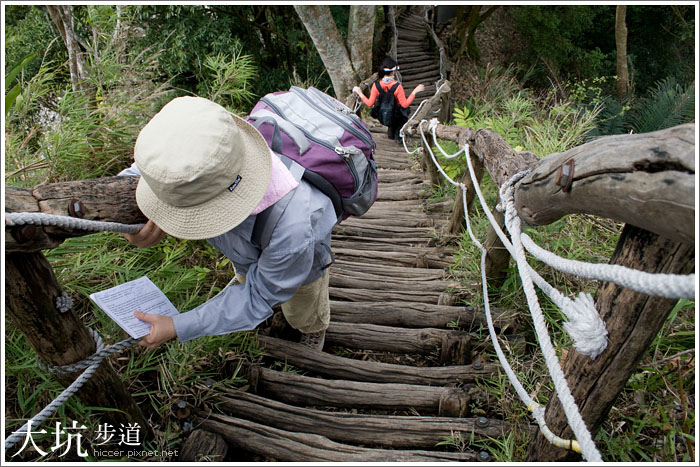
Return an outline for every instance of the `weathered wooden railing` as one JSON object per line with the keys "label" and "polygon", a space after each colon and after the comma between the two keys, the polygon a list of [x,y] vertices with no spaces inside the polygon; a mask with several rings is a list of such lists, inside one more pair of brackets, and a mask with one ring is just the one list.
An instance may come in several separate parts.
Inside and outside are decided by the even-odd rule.
{"label": "weathered wooden railing", "polygon": [[[519,217],[530,225],[546,225],[567,214],[584,213],[609,218],[625,224],[609,263],[653,273],[686,274],[694,271],[695,221],[695,123],[649,133],[604,137],[561,153],[554,154],[539,160],[530,152],[515,152],[497,133],[483,129],[476,130],[438,124],[435,130],[438,138],[455,142],[461,147],[469,143],[469,155],[475,166],[478,179],[486,170],[498,187],[513,175],[525,169],[532,171],[515,185],[515,203]],[[677,301],[650,296],[604,281],[595,295],[596,308],[607,327],[609,340],[607,349],[594,360],[575,351],[568,352],[563,368],[570,388],[588,428],[595,435],[621,391]],[[508,264],[509,255],[496,236],[492,226],[485,245],[489,250],[486,277],[501,277]],[[570,452],[553,448],[539,432],[530,448],[527,461],[560,461],[573,456]],[[554,395],[546,407],[546,423],[555,434],[565,439],[573,437],[558,398]],[[440,106],[441,96],[436,94],[404,129],[405,134],[418,136],[420,122],[428,113],[431,106]],[[450,231],[455,234],[464,228],[463,203],[459,195],[455,203]],[[468,172],[462,182],[467,186],[469,206],[475,194]],[[503,215],[494,208],[493,214],[503,224]],[[435,170],[433,163],[424,165],[430,172]]]}

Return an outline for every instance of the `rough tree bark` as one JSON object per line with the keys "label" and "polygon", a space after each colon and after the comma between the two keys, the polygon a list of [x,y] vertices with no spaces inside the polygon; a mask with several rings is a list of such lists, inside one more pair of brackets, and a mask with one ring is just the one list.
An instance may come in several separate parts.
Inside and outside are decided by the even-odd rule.
{"label": "rough tree bark", "polygon": [[[13,324],[19,329],[38,356],[49,365],[60,366],[75,363],[88,357],[96,351],[96,345],[88,330],[72,310],[59,312],[54,305],[57,298],[63,293],[49,263],[41,252],[23,254],[9,254],[6,258],[6,310]],[[150,429],[147,421],[109,361],[105,360],[90,379],[77,392],[77,397],[86,405],[105,408],[98,416],[114,425],[136,423],[148,433]],[[64,386],[71,384],[83,371],[75,373],[54,376]]]}
{"label": "rough tree bark", "polygon": [[627,60],[627,29],[625,21],[626,15],[626,5],[618,5],[616,8],[615,35],[617,58],[617,75],[618,79],[617,86],[618,95],[621,99],[627,97],[629,90],[629,74]]}
{"label": "rough tree bark", "polygon": [[[562,366],[569,386],[587,427],[595,437],[615,401],[678,300],[650,296],[627,289],[610,282],[603,282],[595,297],[596,307],[608,330],[608,345],[605,351],[594,360],[575,351],[569,351]],[[610,264],[617,264],[648,272],[666,274],[688,274],[694,270],[694,245],[674,241],[627,224],[623,230],[616,249],[610,260]],[[554,449],[539,433],[530,445],[527,460],[533,462],[557,462],[580,459],[578,455],[562,449]],[[565,439],[573,437],[559,400],[554,394],[546,408],[546,424],[555,434]]]}
{"label": "rough tree bark", "polygon": [[315,45],[331,79],[336,96],[340,101],[345,101],[352,89],[360,80],[368,75],[371,67],[371,54],[375,15],[374,6],[353,5],[350,9],[350,14],[348,38],[350,50],[345,45],[333,19],[329,6],[325,5],[295,5],[294,7]]}
{"label": "rough tree bark", "polygon": [[376,16],[376,5],[352,5],[350,8],[350,16],[348,26],[348,46],[352,65],[357,75],[362,79],[370,75],[372,71],[372,50],[375,20]]}
{"label": "rough tree bark", "polygon": [[94,102],[95,91],[87,79],[88,73],[88,67],[80,45],[80,40],[75,30],[74,25],[73,6],[69,5],[50,5],[46,7],[50,17],[57,28],[63,40],[68,52],[71,83],[73,91],[81,92],[88,98],[88,102]]}
{"label": "rough tree bark", "polygon": [[325,5],[293,5],[313,41],[330,76],[336,96],[340,100],[345,100],[352,88],[359,80],[353,68],[349,53],[344,44],[331,14],[329,6]]}
{"label": "rough tree bark", "polygon": [[457,37],[463,37],[458,51],[453,56],[453,60],[458,59],[463,53],[466,50],[469,57],[476,60],[480,60],[480,52],[476,40],[475,33],[479,25],[483,23],[499,6],[492,6],[481,15],[481,5],[473,5],[469,6],[457,6],[457,25],[456,27],[459,32]]}

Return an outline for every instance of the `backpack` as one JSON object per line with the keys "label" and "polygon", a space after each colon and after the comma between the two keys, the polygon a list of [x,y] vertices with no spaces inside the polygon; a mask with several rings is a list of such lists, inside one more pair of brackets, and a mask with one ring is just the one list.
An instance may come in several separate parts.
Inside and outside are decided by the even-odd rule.
{"label": "backpack", "polygon": [[400,83],[396,82],[387,92],[382,88],[379,81],[375,81],[375,85],[379,92],[379,95],[377,101],[369,114],[386,126],[391,126],[395,120],[394,118],[395,110],[395,98],[394,93]]}
{"label": "backpack", "polygon": [[[373,156],[376,146],[369,130],[361,119],[342,103],[319,90],[312,87],[307,89],[292,86],[289,91],[270,93],[260,99],[246,120],[257,128],[275,154],[282,160],[297,180],[304,179],[331,199],[338,223],[350,216],[361,216],[376,202],[378,186],[377,166]],[[257,215],[253,238],[262,248],[266,246],[277,222],[296,191],[292,191],[282,199]]]}

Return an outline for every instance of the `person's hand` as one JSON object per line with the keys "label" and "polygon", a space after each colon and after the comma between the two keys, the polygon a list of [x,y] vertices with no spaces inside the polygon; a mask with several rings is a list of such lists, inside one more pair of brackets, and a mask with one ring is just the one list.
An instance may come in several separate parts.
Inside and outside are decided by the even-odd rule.
{"label": "person's hand", "polygon": [[362,91],[360,87],[356,86],[354,86],[352,90],[355,93],[359,95],[363,94],[362,93]]}
{"label": "person's hand", "polygon": [[149,335],[145,336],[139,340],[138,344],[149,349],[154,349],[163,343],[169,340],[174,339],[177,335],[172,318],[169,316],[154,314],[150,314],[137,311],[133,315],[138,319],[147,322],[151,324],[151,331]]}
{"label": "person's hand", "polygon": [[122,234],[132,244],[140,248],[150,247],[156,244],[166,236],[167,234],[162,230],[152,221],[148,220],[146,224],[135,234]]}
{"label": "person's hand", "polygon": [[423,91],[425,88],[426,87],[422,84],[420,84],[414,89],[413,94],[416,94]]}

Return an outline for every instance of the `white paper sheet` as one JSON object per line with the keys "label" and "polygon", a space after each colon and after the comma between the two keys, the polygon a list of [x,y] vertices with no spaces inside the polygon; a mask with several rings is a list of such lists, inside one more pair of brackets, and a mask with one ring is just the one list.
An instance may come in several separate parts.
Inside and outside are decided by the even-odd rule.
{"label": "white paper sheet", "polygon": [[90,298],[133,338],[140,338],[150,333],[151,324],[137,319],[134,315],[134,311],[171,316],[179,314],[177,310],[165,295],[146,275],[138,279],[127,282],[103,291],[91,294]]}

